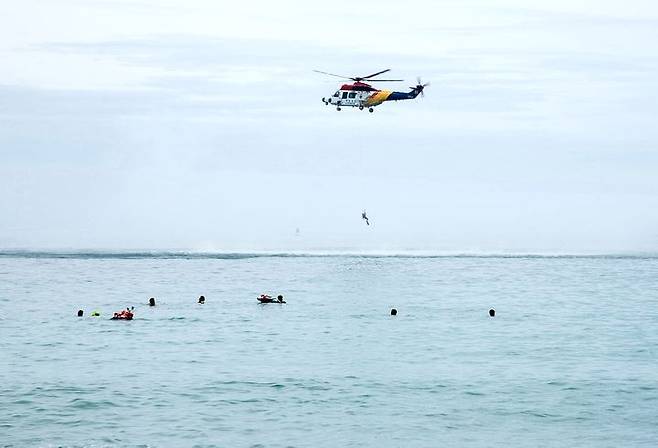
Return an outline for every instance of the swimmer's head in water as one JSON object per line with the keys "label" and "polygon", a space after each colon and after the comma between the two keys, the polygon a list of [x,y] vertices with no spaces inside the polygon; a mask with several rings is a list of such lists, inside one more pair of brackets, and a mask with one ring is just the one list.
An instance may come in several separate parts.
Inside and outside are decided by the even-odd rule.
{"label": "swimmer's head in water", "polygon": [[494,317],[495,315],[495,311],[493,308],[489,310],[489,315],[490,317]]}
{"label": "swimmer's head in water", "polygon": [[77,317],[83,317],[83,310],[78,310],[77,315]]}
{"label": "swimmer's head in water", "polygon": [[204,303],[205,301],[205,297],[202,295],[201,295],[198,300],[198,303]]}
{"label": "swimmer's head in water", "polygon": [[149,306],[155,306],[155,300],[152,296],[149,300]]}
{"label": "swimmer's head in water", "polygon": [[397,309],[393,308],[392,310],[391,308],[390,315],[395,316],[397,315]]}

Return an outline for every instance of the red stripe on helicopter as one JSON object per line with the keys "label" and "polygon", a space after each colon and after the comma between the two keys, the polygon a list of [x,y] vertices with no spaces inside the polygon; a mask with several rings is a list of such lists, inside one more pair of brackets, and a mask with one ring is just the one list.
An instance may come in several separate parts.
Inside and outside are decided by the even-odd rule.
{"label": "red stripe on helicopter", "polygon": [[345,84],[341,86],[340,90],[351,91],[376,91],[378,90],[374,88],[367,84],[358,82],[353,83],[355,84]]}

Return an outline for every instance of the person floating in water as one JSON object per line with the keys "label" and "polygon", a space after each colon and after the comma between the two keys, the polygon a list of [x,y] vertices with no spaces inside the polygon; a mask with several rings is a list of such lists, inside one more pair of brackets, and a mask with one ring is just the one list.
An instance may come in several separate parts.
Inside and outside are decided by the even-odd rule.
{"label": "person floating in water", "polygon": [[202,295],[201,295],[198,300],[199,305],[200,304],[204,304],[205,302],[205,297]]}
{"label": "person floating in water", "polygon": [[362,215],[362,219],[365,220],[366,223],[369,227],[369,220],[366,213],[366,210],[363,210]]}
{"label": "person floating in water", "polygon": [[153,307],[154,306],[156,305],[155,298],[151,297],[149,300],[149,306]]}
{"label": "person floating in water", "polygon": [[121,312],[115,312],[112,318],[112,320],[132,320],[134,316],[133,309],[134,311],[134,306],[130,308],[126,308],[126,310],[122,310]]}
{"label": "person floating in water", "polygon": [[270,296],[265,294],[261,294],[257,299],[260,303],[276,303],[285,304],[286,302],[283,297],[282,295],[278,295],[276,299],[275,299]]}

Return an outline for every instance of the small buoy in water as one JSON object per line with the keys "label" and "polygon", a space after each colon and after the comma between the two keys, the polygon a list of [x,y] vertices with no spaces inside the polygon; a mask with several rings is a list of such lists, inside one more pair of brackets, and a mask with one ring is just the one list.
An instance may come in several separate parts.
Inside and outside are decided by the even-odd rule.
{"label": "small buoy in water", "polygon": [[205,297],[202,295],[201,295],[198,300],[199,305],[200,304],[204,304],[205,302]]}
{"label": "small buoy in water", "polygon": [[83,310],[79,309],[81,310],[78,310],[77,315],[77,317],[83,317]]}
{"label": "small buoy in water", "polygon": [[489,315],[490,317],[494,317],[495,315],[495,311],[493,308],[489,310]]}
{"label": "small buoy in water", "polygon": [[390,312],[391,317],[392,316],[396,316],[397,314],[397,309],[393,308],[392,308]]}
{"label": "small buoy in water", "polygon": [[149,300],[149,306],[155,306],[155,298],[151,297]]}

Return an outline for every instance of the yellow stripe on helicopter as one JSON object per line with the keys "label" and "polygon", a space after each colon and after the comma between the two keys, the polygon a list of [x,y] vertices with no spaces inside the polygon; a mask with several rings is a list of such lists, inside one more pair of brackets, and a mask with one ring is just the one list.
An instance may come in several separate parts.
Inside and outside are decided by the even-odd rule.
{"label": "yellow stripe on helicopter", "polygon": [[365,100],[365,105],[368,106],[374,106],[378,105],[387,100],[387,99],[392,93],[392,91],[384,90],[375,93],[369,97]]}

